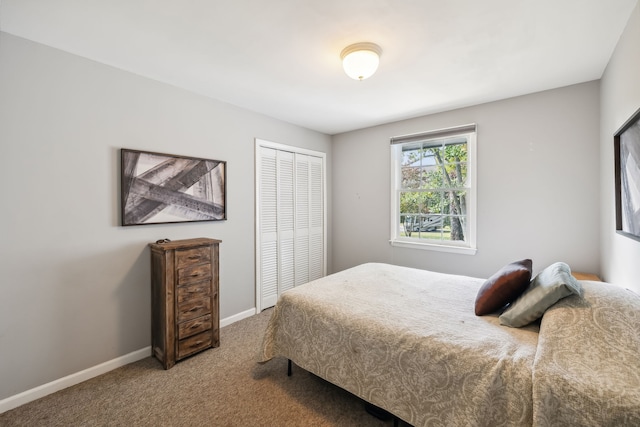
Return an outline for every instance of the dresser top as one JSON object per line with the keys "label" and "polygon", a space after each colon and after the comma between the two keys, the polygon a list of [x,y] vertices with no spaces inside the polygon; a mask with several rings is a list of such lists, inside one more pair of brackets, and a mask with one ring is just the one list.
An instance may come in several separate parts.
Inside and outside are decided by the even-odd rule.
{"label": "dresser top", "polygon": [[152,249],[159,250],[172,250],[184,248],[189,247],[200,246],[204,246],[213,244],[217,244],[221,242],[221,240],[214,239],[208,238],[194,238],[190,239],[177,240],[161,243],[151,243],[149,244]]}

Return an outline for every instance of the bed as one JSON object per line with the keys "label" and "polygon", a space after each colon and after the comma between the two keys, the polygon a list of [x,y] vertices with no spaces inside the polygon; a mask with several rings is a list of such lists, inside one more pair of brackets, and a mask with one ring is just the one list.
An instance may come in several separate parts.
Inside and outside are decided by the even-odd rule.
{"label": "bed", "polygon": [[486,279],[447,274],[377,263],[367,263],[314,281],[283,293],[276,304],[265,334],[258,361],[263,364],[275,357],[288,358],[300,367],[348,391],[414,426],[440,425],[457,426],[640,425],[640,297],[627,290],[602,282],[581,281],[582,294],[563,298],[546,310],[541,320],[518,328],[501,325],[499,313],[481,316],[474,314],[474,303]]}

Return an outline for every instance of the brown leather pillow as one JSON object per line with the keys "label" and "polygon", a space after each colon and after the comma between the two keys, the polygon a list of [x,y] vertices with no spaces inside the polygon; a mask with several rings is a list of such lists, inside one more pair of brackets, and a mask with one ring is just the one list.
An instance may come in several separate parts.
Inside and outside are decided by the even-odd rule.
{"label": "brown leather pillow", "polygon": [[477,293],[475,303],[475,314],[479,316],[495,312],[509,303],[513,301],[525,291],[530,283],[532,272],[532,259],[525,259],[520,261],[514,262],[506,265],[488,279],[484,283]]}

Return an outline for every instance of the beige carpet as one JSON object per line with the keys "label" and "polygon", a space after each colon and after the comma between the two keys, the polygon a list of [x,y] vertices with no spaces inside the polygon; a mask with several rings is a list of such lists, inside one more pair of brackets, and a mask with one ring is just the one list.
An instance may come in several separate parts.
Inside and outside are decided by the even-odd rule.
{"label": "beige carpet", "polygon": [[293,376],[287,377],[287,360],[275,359],[263,365],[255,363],[256,357],[271,311],[267,310],[258,315],[240,321],[221,329],[221,346],[201,353],[179,363],[166,372],[157,360],[149,357],[4,413],[0,415],[0,426],[386,426],[394,425],[392,420],[382,421],[365,412],[363,401],[293,365]]}

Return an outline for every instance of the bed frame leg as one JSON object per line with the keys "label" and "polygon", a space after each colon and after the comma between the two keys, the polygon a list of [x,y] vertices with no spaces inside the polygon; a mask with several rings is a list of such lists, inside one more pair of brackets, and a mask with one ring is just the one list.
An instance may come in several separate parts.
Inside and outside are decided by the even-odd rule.
{"label": "bed frame leg", "polygon": [[292,362],[289,358],[288,361],[288,363],[287,376],[291,376],[292,374]]}

